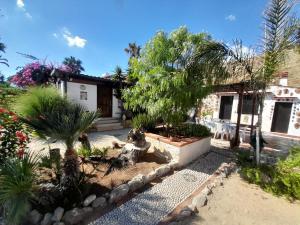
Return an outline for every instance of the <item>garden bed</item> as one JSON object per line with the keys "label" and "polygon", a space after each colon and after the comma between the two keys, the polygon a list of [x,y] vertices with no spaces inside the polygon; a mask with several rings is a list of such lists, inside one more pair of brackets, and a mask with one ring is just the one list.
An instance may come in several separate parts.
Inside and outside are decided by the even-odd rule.
{"label": "garden bed", "polygon": [[[158,157],[154,153],[149,152],[142,156],[140,160],[134,165],[130,165],[126,167],[119,170],[115,170],[108,174],[104,176],[104,175],[108,168],[107,164],[100,163],[95,167],[90,163],[84,164],[84,169],[87,174],[90,174],[86,185],[90,187],[85,191],[89,192],[87,194],[93,193],[94,194],[99,194],[103,195],[107,192],[109,192],[114,188],[129,181],[134,177],[140,174],[146,175],[157,168],[163,164],[167,164],[166,161]],[[109,149],[107,154],[106,159],[109,159],[113,157],[118,157],[119,151],[115,149]]]}
{"label": "garden bed", "polygon": [[145,134],[147,140],[156,148],[168,155],[169,158],[178,162],[179,166],[183,166],[186,165],[210,150],[210,145],[211,137],[183,137],[169,138],[158,134],[150,133]]}

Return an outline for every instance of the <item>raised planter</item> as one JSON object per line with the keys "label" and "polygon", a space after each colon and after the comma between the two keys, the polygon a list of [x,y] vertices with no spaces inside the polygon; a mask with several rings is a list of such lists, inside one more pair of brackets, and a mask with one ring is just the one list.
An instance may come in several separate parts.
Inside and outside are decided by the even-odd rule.
{"label": "raised planter", "polygon": [[201,138],[183,138],[177,141],[172,141],[168,138],[164,137],[163,136],[151,133],[145,133],[146,139],[148,141],[157,149],[164,151],[166,151],[171,156],[172,160],[178,162],[179,166],[183,166],[186,165],[191,162],[197,158],[201,155],[209,151],[210,147],[211,137]]}

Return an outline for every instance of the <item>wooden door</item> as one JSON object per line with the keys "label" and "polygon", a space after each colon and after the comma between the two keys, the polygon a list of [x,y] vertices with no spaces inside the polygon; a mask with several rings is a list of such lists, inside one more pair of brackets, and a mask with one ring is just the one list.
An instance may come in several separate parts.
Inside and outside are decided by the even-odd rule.
{"label": "wooden door", "polygon": [[101,115],[101,117],[112,117],[112,88],[101,85],[97,85],[97,108],[100,109]]}
{"label": "wooden door", "polygon": [[288,131],[289,124],[292,106],[292,103],[278,102],[276,102],[275,105],[273,116],[272,126],[271,131],[274,132],[287,133]]}
{"label": "wooden door", "polygon": [[232,108],[233,100],[233,96],[221,96],[221,101],[219,115],[219,119],[226,119],[230,120],[231,118]]}

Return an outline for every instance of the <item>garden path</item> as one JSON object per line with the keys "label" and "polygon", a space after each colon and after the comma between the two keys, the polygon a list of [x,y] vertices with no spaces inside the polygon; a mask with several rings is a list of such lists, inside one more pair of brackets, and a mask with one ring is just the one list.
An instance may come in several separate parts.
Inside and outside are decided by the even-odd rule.
{"label": "garden path", "polygon": [[91,225],[99,225],[103,224],[118,225],[154,225],[158,223],[171,212],[178,205],[194,192],[202,184],[210,177],[223,162],[228,162],[229,158],[215,151],[211,151],[201,157],[196,161],[184,169],[168,177],[159,183],[138,195],[117,208],[106,214],[90,224]]}

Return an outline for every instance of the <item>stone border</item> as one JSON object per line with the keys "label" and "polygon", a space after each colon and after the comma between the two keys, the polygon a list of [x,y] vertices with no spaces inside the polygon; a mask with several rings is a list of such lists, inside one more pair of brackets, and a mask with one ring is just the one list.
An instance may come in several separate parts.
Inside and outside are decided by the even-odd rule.
{"label": "stone border", "polygon": [[199,209],[207,204],[208,200],[208,195],[212,194],[213,193],[213,189],[223,185],[223,183],[224,179],[228,177],[231,173],[237,170],[237,166],[235,162],[231,162],[229,163],[222,163],[220,167],[218,169],[214,174],[215,175],[214,179],[210,183],[205,186],[201,192],[192,197],[192,201],[191,204],[187,205],[181,209],[177,215],[173,217],[170,221],[163,222],[162,224],[166,224],[175,225],[180,221],[184,220],[188,217],[198,212]]}
{"label": "stone border", "polygon": [[61,207],[56,208],[53,213],[49,212],[43,215],[41,214],[35,209],[30,212],[28,218],[30,224],[37,225],[76,225],[82,221],[95,210],[100,210],[105,208],[126,198],[130,194],[135,191],[143,187],[148,184],[155,179],[162,177],[166,175],[170,172],[180,168],[178,162],[172,161],[167,164],[161,166],[152,171],[146,175],[140,174],[134,177],[129,181],[113,189],[110,193],[106,193],[105,195],[97,197],[95,194],[89,195],[80,205],[83,207],[79,208],[77,207],[70,210],[66,211]]}

